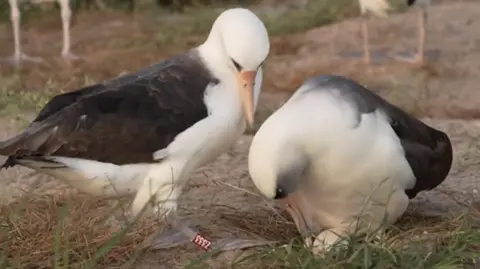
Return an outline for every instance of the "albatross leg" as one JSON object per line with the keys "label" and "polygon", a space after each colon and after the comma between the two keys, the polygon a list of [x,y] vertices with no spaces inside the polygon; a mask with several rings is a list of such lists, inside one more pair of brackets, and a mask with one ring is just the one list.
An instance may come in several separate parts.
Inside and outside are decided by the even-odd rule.
{"label": "albatross leg", "polygon": [[403,53],[395,54],[394,59],[401,61],[410,63],[421,66],[424,64],[425,58],[425,50],[426,28],[426,22],[428,14],[425,8],[419,8],[418,14],[418,38],[417,53]]}
{"label": "albatross leg", "polygon": [[71,39],[70,28],[72,12],[69,4],[69,0],[58,0],[61,10],[62,27],[63,37],[63,46],[61,54],[63,59],[67,61],[80,59],[82,58],[76,55],[71,52]]}
{"label": "albatross leg", "polygon": [[162,232],[158,233],[154,235],[150,244],[150,248],[155,250],[160,249],[164,249],[174,247],[188,242],[194,240],[198,233],[197,229],[198,227],[193,228],[178,220],[178,217],[175,211],[172,211],[166,218],[167,225]]}
{"label": "albatross leg", "polygon": [[360,18],[361,22],[360,21],[362,44],[362,51],[346,52],[342,52],[339,56],[341,57],[358,59],[362,59],[365,64],[369,65],[373,63],[378,63],[388,58],[388,55],[382,50],[376,50],[372,51],[370,47],[370,41],[368,25],[369,18],[367,13],[362,13]]}
{"label": "albatross leg", "polygon": [[43,58],[29,56],[25,54],[21,51],[20,24],[20,13],[18,5],[18,0],[9,0],[10,10],[10,16],[12,25],[14,40],[14,54],[6,59],[7,62],[9,62],[18,67],[22,61],[27,61],[34,62],[38,63],[43,61]]}
{"label": "albatross leg", "polygon": [[361,19],[361,28],[363,43],[364,63],[367,64],[371,64],[371,56],[370,51],[369,40],[368,23],[367,25],[368,19],[366,15],[367,14],[362,14]]}
{"label": "albatross leg", "polygon": [[170,248],[184,244],[188,242],[192,242],[201,248],[207,251],[211,250],[214,251],[226,251],[273,244],[278,242],[261,239],[259,239],[224,238],[213,242],[205,237],[201,236],[198,231],[198,227],[193,228],[178,220],[178,217],[175,212],[171,212],[167,218],[167,222],[169,222],[168,227],[160,233],[155,235],[150,240],[149,247],[154,250]]}

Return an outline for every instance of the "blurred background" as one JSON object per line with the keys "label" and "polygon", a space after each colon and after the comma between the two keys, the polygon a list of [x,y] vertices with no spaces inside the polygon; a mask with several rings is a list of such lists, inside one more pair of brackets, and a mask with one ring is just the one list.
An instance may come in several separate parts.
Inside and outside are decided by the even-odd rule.
{"label": "blurred background", "polygon": [[[478,81],[480,33],[478,29],[480,8],[474,1],[452,0],[434,0],[428,12],[426,47],[427,55],[433,55],[421,69],[410,64],[389,59],[369,65],[364,64],[361,58],[341,57],[346,54],[362,53],[362,44],[358,0],[305,0],[299,1],[269,0],[71,0],[72,15],[71,34],[72,52],[81,57],[79,61],[65,62],[60,56],[62,45],[62,27],[59,4],[55,2],[34,3],[30,1],[20,2],[22,51],[29,55],[43,57],[44,63],[25,63],[18,69],[5,62],[0,62],[0,110],[5,114],[37,110],[54,94],[75,89],[82,86],[114,77],[160,61],[166,57],[183,51],[202,42],[205,38],[215,17],[227,7],[242,6],[250,8],[264,20],[271,36],[272,50],[266,63],[263,102],[259,110],[260,117],[277,106],[309,76],[319,74],[339,74],[349,76],[370,87],[392,102],[417,115],[441,117],[476,117],[478,108],[476,100],[480,97],[475,89]],[[369,17],[369,25],[371,51],[385,52],[416,51],[418,35],[418,7],[407,8],[405,0],[391,0],[392,10],[388,18]],[[7,57],[13,54],[13,40],[8,1],[2,1],[0,5],[0,57]]]}

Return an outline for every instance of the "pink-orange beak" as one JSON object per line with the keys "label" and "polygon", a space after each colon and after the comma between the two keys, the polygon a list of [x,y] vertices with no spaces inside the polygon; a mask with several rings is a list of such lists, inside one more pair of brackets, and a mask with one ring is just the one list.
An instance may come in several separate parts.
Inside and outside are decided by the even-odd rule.
{"label": "pink-orange beak", "polygon": [[248,126],[252,127],[254,123],[254,99],[253,101],[254,95],[254,88],[255,80],[257,72],[255,71],[242,71],[237,73],[237,79],[240,92],[240,96],[243,106],[245,116]]}
{"label": "pink-orange beak", "polygon": [[295,195],[289,195],[289,196],[283,199],[282,200],[284,206],[287,212],[289,213],[297,227],[298,231],[303,235],[310,233],[308,225],[301,209],[300,206],[298,199]]}

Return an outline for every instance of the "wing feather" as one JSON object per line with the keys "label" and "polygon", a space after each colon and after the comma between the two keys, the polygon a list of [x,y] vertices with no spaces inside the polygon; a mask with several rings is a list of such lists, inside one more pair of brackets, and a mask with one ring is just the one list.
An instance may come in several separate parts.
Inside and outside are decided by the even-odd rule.
{"label": "wing feather", "polygon": [[43,156],[54,155],[90,159],[118,164],[145,162],[152,161],[152,153],[167,146],[180,133],[198,121],[207,117],[207,110],[203,101],[203,94],[208,85],[217,81],[204,66],[195,50],[165,61],[134,73],[119,77],[101,84],[97,84],[71,92],[57,95],[48,102],[30,125],[20,134],[0,143],[0,154],[14,159],[31,156]]}

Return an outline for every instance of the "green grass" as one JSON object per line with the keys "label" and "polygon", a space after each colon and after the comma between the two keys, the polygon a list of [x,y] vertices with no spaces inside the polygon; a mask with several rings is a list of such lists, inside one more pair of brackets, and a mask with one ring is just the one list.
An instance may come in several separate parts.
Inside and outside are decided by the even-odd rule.
{"label": "green grass", "polygon": [[45,86],[45,91],[40,92],[34,91],[25,91],[21,89],[20,77],[16,74],[13,75],[5,77],[0,77],[0,115],[6,115],[3,113],[19,113],[25,110],[38,110],[46,104],[51,97],[59,92],[54,82],[47,83]]}
{"label": "green grass", "polygon": [[[0,76],[0,117],[13,116],[25,125],[29,121],[26,115],[40,111],[43,106],[54,96],[66,90],[60,84],[53,80],[50,80],[46,82],[41,91],[28,91],[23,88],[21,77],[18,73],[13,73],[5,76]],[[95,83],[85,76],[84,83],[85,86]]]}
{"label": "green grass", "polygon": [[[359,238],[345,239],[347,246],[336,245],[322,257],[315,256],[297,240],[275,248],[265,248],[251,255],[245,256],[234,262],[231,268],[271,268],[294,269],[301,268],[306,269],[327,268],[338,269],[408,269],[415,268],[436,269],[477,268],[480,264],[480,232],[478,218],[475,222],[466,215],[454,217],[447,217],[430,227],[428,222],[422,224],[427,225],[422,229],[411,227],[405,231],[392,227],[386,232],[381,233],[380,238],[369,235]],[[198,261],[194,261],[185,268],[207,268],[199,265]]]}
{"label": "green grass", "polygon": [[[359,9],[357,1],[347,0],[310,0],[307,5],[301,8],[290,8],[282,12],[273,12],[265,11],[259,6],[253,6],[251,7],[264,22],[269,32],[270,36],[280,36],[306,30],[312,28],[329,24],[351,17],[359,15]],[[181,28],[174,28],[167,25],[171,15],[164,14],[158,21],[163,23],[158,24],[159,29],[157,39],[161,44],[174,43],[186,36],[197,35],[203,36],[208,33],[213,22],[218,15],[227,7],[234,7],[239,5],[232,5],[210,6],[205,6],[187,9],[185,10],[183,23]],[[390,1],[393,11],[404,11],[406,8],[405,1],[398,0]]]}
{"label": "green grass", "polygon": [[[480,216],[477,212],[472,211],[458,216],[426,217],[407,214],[396,224],[373,234],[345,239],[346,245],[337,245],[321,257],[312,255],[309,249],[305,248],[297,237],[273,247],[265,247],[246,252],[243,256],[234,257],[228,268],[297,269],[315,269],[319,268],[332,269],[407,269],[415,268],[434,269],[451,269],[476,268],[480,262]],[[95,245],[94,241],[99,239],[85,233],[85,242],[78,242],[78,235],[71,231],[78,225],[88,225],[90,216],[86,216],[74,205],[87,197],[77,197],[77,201],[57,201],[50,210],[55,210],[48,218],[51,223],[42,223],[39,227],[49,226],[48,231],[39,229],[38,234],[24,235],[34,230],[35,223],[23,220],[25,218],[36,219],[25,214],[44,214],[49,211],[35,209],[35,204],[21,203],[13,210],[0,214],[0,269],[24,269],[44,265],[49,259],[51,265],[47,268],[106,268],[135,268],[136,262],[143,257],[144,251],[139,248],[123,259],[125,263],[119,263],[120,257],[110,264],[106,258],[123,239],[127,232],[137,228],[134,224],[139,220],[138,216],[112,234],[111,238],[94,248],[88,245]],[[47,238],[46,232],[51,233],[52,249],[46,253],[50,257],[44,257],[37,263],[29,257],[6,257],[2,250],[6,250],[12,242],[6,241],[4,235],[13,234],[19,240],[28,240],[29,236]],[[196,258],[190,260],[183,268],[188,269],[210,268],[205,260],[215,259],[215,252],[209,253],[199,252]],[[103,223],[119,206],[112,209],[101,209],[105,216],[96,217],[95,226]],[[81,223],[75,222],[75,217],[69,218],[69,214],[81,216]],[[88,207],[89,215],[101,214],[90,211],[93,204]],[[17,261],[30,261],[28,266]],[[102,227],[90,227],[92,231]],[[268,230],[268,226],[258,228]],[[39,255],[33,253],[28,255]]]}
{"label": "green grass", "polygon": [[[289,34],[328,24],[358,14],[356,2],[349,0],[315,0],[310,2],[303,8],[289,9],[283,12],[276,14],[271,14],[261,10],[256,12],[265,24],[269,32],[270,36],[277,36]],[[181,28],[168,27],[169,16],[167,15],[160,19],[157,41],[163,45],[174,43],[177,44],[184,38],[192,35],[199,36],[203,36],[208,33],[216,17],[224,10],[225,5],[217,8],[207,7],[198,7],[194,9],[187,9],[184,14],[186,19],[182,21],[183,23]],[[237,5],[230,5],[231,8]],[[253,11],[257,8],[252,7]]]}
{"label": "green grass", "polygon": [[[318,269],[409,269],[413,268],[436,269],[450,269],[477,268],[480,264],[480,233],[478,219],[474,222],[465,215],[443,219],[432,226],[421,229],[411,227],[407,230],[391,227],[389,231],[381,233],[381,237],[375,237],[370,235],[360,238],[345,239],[346,246],[337,245],[321,257],[313,255],[310,250],[304,247],[300,240],[294,239],[282,246],[257,250],[251,254],[236,259],[229,268],[247,268]],[[203,255],[196,260],[192,260],[185,268],[191,269],[196,268],[208,268],[201,262],[207,255]]]}

